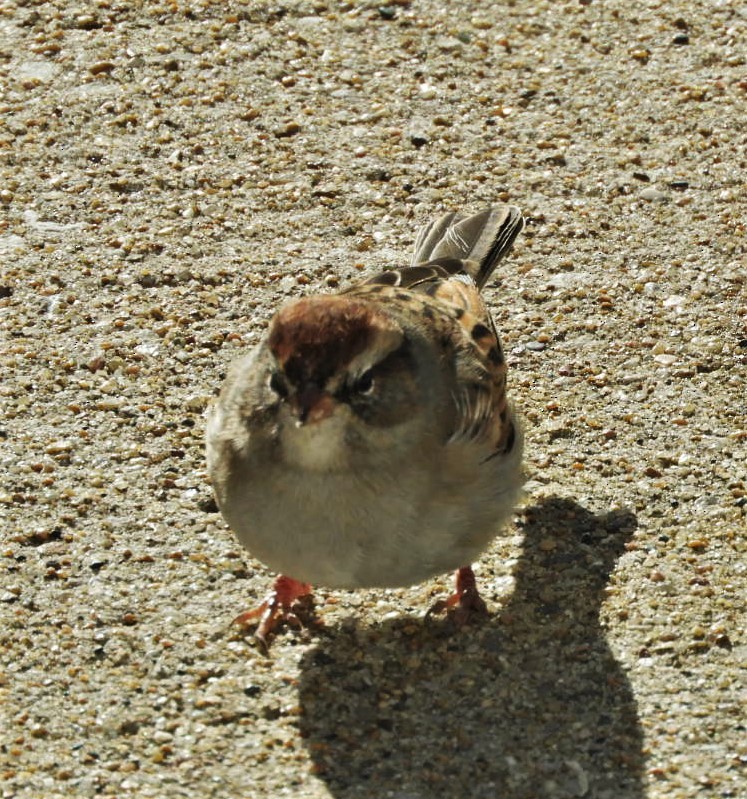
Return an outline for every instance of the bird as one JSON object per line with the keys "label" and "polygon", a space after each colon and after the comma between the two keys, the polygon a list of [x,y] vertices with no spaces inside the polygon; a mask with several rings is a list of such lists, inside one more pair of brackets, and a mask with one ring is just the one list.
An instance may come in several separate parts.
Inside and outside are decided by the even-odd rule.
{"label": "bird", "polygon": [[507,394],[507,366],[501,343],[481,291],[525,225],[521,211],[513,205],[494,205],[469,215],[452,211],[441,215],[419,229],[410,265],[386,270],[334,294],[309,294],[279,307],[257,347],[232,364],[206,421],[206,454],[209,477],[221,515],[250,554],[278,575],[267,598],[257,607],[239,615],[234,621],[256,625],[255,638],[264,650],[279,623],[296,620],[296,609],[311,597],[314,585],[332,589],[407,587],[455,570],[455,593],[435,603],[427,613],[457,613],[462,620],[487,612],[471,567],[505,525],[523,490],[523,431],[519,416]]}

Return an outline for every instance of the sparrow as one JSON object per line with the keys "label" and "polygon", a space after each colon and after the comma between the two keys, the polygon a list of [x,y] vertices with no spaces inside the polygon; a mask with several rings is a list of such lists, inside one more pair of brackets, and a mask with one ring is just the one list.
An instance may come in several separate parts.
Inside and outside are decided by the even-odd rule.
{"label": "sparrow", "polygon": [[409,586],[456,569],[456,592],[433,606],[428,613],[446,611],[467,615],[486,612],[471,566],[502,528],[522,491],[522,429],[506,393],[506,362],[495,327],[480,292],[525,225],[517,207],[500,205],[469,216],[447,212],[419,231],[411,266],[387,270],[336,294],[309,295],[279,308],[257,348],[234,363],[208,416],[206,442],[208,472],[222,515],[251,555],[279,574],[268,597],[256,608],[240,615],[235,622],[258,624],[255,637],[266,651],[268,636],[282,619],[294,620],[297,603],[308,599],[313,584],[338,589]]}

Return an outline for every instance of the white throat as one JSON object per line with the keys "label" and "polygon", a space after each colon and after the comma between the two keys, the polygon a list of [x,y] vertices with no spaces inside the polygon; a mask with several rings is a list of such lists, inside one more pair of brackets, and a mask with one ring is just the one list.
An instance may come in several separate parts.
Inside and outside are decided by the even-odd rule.
{"label": "white throat", "polygon": [[339,471],[348,468],[349,461],[345,439],[345,433],[348,421],[342,408],[337,408],[331,416],[311,424],[301,424],[289,417],[281,427],[281,444],[284,458],[289,465],[312,472]]}

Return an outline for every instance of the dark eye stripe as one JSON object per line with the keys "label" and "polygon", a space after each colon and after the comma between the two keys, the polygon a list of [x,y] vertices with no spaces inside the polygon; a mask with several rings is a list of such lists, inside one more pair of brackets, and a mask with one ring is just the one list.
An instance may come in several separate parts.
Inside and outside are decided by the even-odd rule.
{"label": "dark eye stripe", "polygon": [[360,376],[355,382],[353,389],[357,394],[366,394],[370,393],[374,386],[374,377],[373,370],[369,369]]}

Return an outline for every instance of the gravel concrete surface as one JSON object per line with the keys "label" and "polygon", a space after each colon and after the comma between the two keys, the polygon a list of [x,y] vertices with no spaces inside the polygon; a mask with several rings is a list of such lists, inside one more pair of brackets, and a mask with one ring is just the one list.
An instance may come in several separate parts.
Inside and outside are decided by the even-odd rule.
{"label": "gravel concrete surface", "polygon": [[[599,2],[394,0],[390,3],[24,0],[0,8],[0,397],[0,559],[0,798],[90,797],[492,799],[665,799],[745,797],[745,562],[747,427],[746,171],[747,13],[739,1]],[[456,630],[448,620],[423,622],[425,609],[451,586],[449,575],[405,591],[318,592],[319,629],[280,631],[267,659],[230,619],[262,598],[272,577],[240,547],[215,510],[203,457],[204,412],[232,359],[256,341],[278,303],[407,261],[418,225],[445,209],[473,210],[503,200],[522,206],[529,225],[486,293],[509,359],[511,392],[526,421],[528,491],[513,520],[475,567],[492,616],[485,623]]]}

